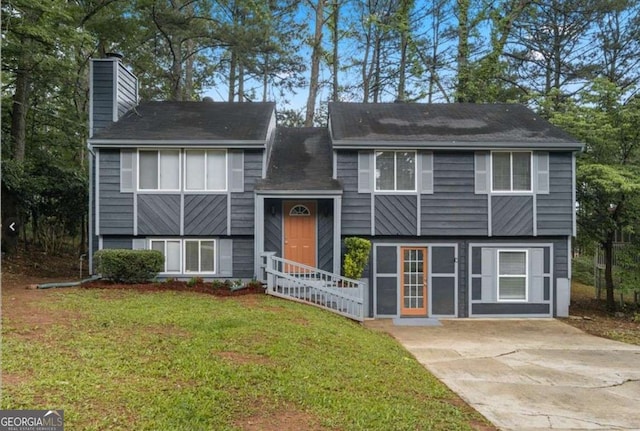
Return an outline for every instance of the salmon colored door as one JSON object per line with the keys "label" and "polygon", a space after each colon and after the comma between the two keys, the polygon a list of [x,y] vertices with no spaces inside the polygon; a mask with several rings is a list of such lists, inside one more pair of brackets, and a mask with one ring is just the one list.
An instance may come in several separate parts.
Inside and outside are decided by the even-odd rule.
{"label": "salmon colored door", "polygon": [[427,255],[427,248],[423,247],[401,247],[401,277],[400,310],[402,316],[427,316],[427,268],[428,264]]}
{"label": "salmon colored door", "polygon": [[284,258],[290,260],[316,268],[316,202],[312,201],[284,201]]}

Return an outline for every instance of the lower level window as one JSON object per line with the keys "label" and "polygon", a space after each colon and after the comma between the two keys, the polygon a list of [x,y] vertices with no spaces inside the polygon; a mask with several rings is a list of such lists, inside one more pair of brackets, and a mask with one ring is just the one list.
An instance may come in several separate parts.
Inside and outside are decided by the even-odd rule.
{"label": "lower level window", "polygon": [[215,240],[209,239],[189,239],[185,240],[163,239],[154,239],[150,241],[150,248],[161,252],[165,258],[164,269],[163,273],[215,273]]}
{"label": "lower level window", "polygon": [[208,273],[215,273],[215,241],[211,240],[185,240],[185,272]]}
{"label": "lower level window", "polygon": [[502,250],[498,252],[498,299],[502,301],[527,301],[527,250]]}

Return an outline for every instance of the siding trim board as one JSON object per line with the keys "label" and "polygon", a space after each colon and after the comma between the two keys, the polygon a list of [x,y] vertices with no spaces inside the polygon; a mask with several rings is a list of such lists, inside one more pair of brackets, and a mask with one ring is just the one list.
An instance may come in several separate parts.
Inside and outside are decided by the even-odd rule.
{"label": "siding trim board", "polygon": [[[379,242],[372,243],[372,279],[370,282],[373,286],[371,290],[373,298],[368,298],[369,303],[373,303],[373,312],[372,317],[377,318],[382,318],[401,317],[400,307],[401,293],[400,273],[402,265],[402,257],[400,252],[403,247],[422,247],[427,248],[427,256],[428,260],[427,265],[427,300],[428,308],[426,317],[458,317],[460,267],[459,266],[459,245],[458,241],[449,242],[433,241],[409,241]],[[433,310],[434,300],[434,279],[440,280],[453,277],[453,314],[435,314]],[[395,278],[395,292],[396,310],[395,314],[382,314],[378,313],[379,298],[378,283],[378,278],[388,279]],[[435,248],[453,248],[454,256],[454,265],[453,272],[449,273],[437,273],[433,271],[434,264],[433,257]],[[395,264],[395,272],[378,272],[378,247],[388,247],[395,248],[396,261]]]}
{"label": "siding trim board", "polygon": [[[551,317],[555,314],[556,294],[555,284],[557,276],[555,270],[555,254],[553,242],[525,242],[521,240],[512,242],[468,242],[467,247],[468,258],[467,265],[467,284],[468,317],[520,317],[524,316],[531,317]],[[473,299],[473,279],[482,279],[486,276],[484,270],[479,274],[473,272],[474,259],[473,248],[477,248],[494,252],[508,250],[518,251],[523,250],[528,250],[528,284],[527,301],[506,301],[497,299],[498,286],[492,281],[491,290],[496,294],[496,298],[492,300],[478,299]],[[530,281],[534,276],[532,252],[535,249],[545,249],[549,250],[549,261],[547,266],[544,260],[548,253],[543,253],[543,267],[539,276],[542,277],[542,301],[534,299],[530,293],[531,285]],[[506,310],[502,312],[496,312],[497,308],[485,307],[489,312],[486,314],[474,313],[474,305],[476,309],[483,309],[476,306],[486,304],[500,304],[500,310]],[[544,301],[544,279],[549,279],[549,299]],[[497,259],[492,263],[492,277],[497,280]],[[548,307],[549,313],[545,314],[540,312],[542,305]],[[518,311],[526,308],[526,306],[530,306],[531,311]]]}

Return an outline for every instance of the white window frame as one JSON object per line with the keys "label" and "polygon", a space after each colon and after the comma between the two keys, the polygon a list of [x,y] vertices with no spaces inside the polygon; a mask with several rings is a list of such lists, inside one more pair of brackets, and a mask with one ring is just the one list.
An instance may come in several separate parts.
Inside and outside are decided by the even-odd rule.
{"label": "white window frame", "polygon": [[[374,162],[373,179],[375,192],[384,193],[415,193],[417,190],[416,186],[417,180],[417,150],[394,150],[376,149],[374,152]],[[378,163],[377,152],[390,152],[394,154],[394,189],[379,189],[378,186],[377,176],[378,168]],[[414,163],[414,175],[413,188],[409,190],[398,190],[398,180],[397,157],[397,153],[413,153]]]}
{"label": "white window frame", "polygon": [[[529,258],[527,249],[497,249],[496,266],[496,275],[497,284],[496,288],[497,292],[497,302],[528,302],[529,284]],[[500,255],[505,252],[508,253],[524,253],[525,259],[525,273],[517,275],[513,274],[500,274]],[[503,278],[524,278],[525,282],[525,292],[524,299],[502,299],[500,289],[500,280]]]}
{"label": "white window frame", "polygon": [[[219,249],[218,248],[218,241],[214,238],[149,238],[147,244],[147,249],[152,250],[153,242],[160,242],[164,243],[164,250],[163,255],[167,256],[167,242],[177,242],[180,244],[179,271],[168,271],[167,266],[166,257],[165,259],[163,271],[159,274],[168,275],[191,275],[195,276],[204,275],[216,275],[218,270],[217,265]],[[186,271],[186,242],[198,242],[198,263],[199,269],[201,268],[200,249],[200,242],[213,242],[214,253],[213,272],[209,271],[204,272],[200,271],[196,272],[192,271]]]}
{"label": "white window frame", "polygon": [[[533,164],[533,151],[507,150],[496,150],[490,152],[490,170],[491,192],[497,194],[529,194],[533,193],[533,183],[534,179]],[[513,160],[513,153],[528,153],[529,155],[530,176],[529,181],[529,190],[514,190],[513,187],[514,183]],[[510,190],[496,190],[494,187],[494,153],[508,153],[510,157]]]}
{"label": "white window frame", "polygon": [[[164,266],[163,270],[160,274],[178,274],[182,273],[183,268],[182,264],[183,260],[183,247],[182,240],[173,238],[154,238],[150,239],[149,238],[148,247],[149,250],[153,250],[152,246],[154,242],[160,242],[164,243],[164,249],[163,256],[165,257],[164,262]],[[167,271],[167,258],[166,260],[167,253],[167,242],[176,242],[180,243],[180,255],[179,259],[180,265],[180,269],[177,271]]]}
{"label": "white window frame", "polygon": [[[192,239],[188,238],[183,240],[182,241],[182,253],[183,257],[182,262],[182,272],[185,274],[191,274],[198,275],[202,274],[213,275],[217,273],[217,266],[216,264],[218,249],[216,240],[212,238],[194,238]],[[201,255],[201,242],[213,242],[214,255],[213,264],[213,271],[201,271],[202,264]],[[187,271],[186,266],[187,266],[186,261],[187,258],[186,245],[187,242],[198,242],[198,271]]]}
{"label": "white window frame", "polygon": [[[156,148],[152,149],[138,149],[137,153],[136,170],[136,183],[137,191],[142,192],[180,192],[182,189],[182,161],[183,157],[182,155],[183,151],[176,148],[165,148],[161,149]],[[173,151],[178,153],[178,189],[165,189],[161,188],[161,180],[160,175],[161,171],[160,167],[161,163],[160,158],[161,151]],[[158,188],[154,189],[143,189],[140,185],[141,180],[140,165],[140,152],[157,152],[158,176],[157,180]]]}
{"label": "white window frame", "polygon": [[[191,193],[214,192],[226,192],[229,188],[229,155],[226,149],[205,148],[199,149],[192,148],[184,150],[184,156],[182,161],[184,176],[183,185],[184,183],[184,191]],[[205,159],[204,168],[204,189],[191,189],[187,188],[187,179],[188,171],[186,166],[187,162],[187,156],[189,152],[193,152],[196,151],[200,151],[204,152]],[[224,181],[224,188],[220,189],[207,189],[208,179],[208,151],[224,152],[224,164],[225,168]]]}

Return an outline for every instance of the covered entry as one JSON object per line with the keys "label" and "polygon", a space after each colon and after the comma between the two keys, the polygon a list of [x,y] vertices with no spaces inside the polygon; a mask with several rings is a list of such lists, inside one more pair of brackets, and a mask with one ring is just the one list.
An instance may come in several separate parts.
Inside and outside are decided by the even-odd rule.
{"label": "covered entry", "polygon": [[457,315],[457,309],[458,261],[458,244],[394,244],[376,243],[373,248],[373,270],[374,274],[373,299],[373,317],[420,317],[441,316],[453,317]]}

